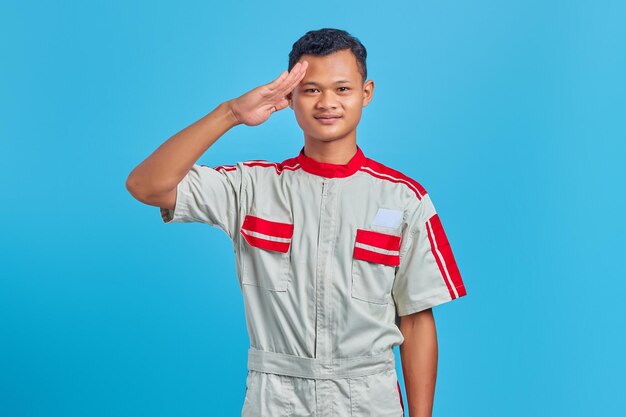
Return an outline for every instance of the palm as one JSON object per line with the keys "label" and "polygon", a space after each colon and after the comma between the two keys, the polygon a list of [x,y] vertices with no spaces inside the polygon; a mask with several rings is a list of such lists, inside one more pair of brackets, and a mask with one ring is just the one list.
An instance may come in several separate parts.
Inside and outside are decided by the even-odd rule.
{"label": "palm", "polygon": [[253,126],[261,124],[268,119],[273,112],[281,110],[287,107],[288,101],[284,96],[292,91],[304,76],[308,64],[305,60],[302,64],[300,62],[296,63],[290,72],[285,71],[275,80],[265,85],[260,86],[233,100],[232,105],[233,112],[238,121],[246,125]]}

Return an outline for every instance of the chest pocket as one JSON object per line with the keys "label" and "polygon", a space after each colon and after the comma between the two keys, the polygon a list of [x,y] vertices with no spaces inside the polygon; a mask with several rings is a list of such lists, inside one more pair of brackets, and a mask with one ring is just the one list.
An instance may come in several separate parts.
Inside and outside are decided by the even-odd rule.
{"label": "chest pocket", "polygon": [[351,293],[352,297],[372,303],[381,304],[387,304],[391,298],[391,292],[395,275],[395,269],[400,263],[399,253],[401,240],[400,236],[364,229],[357,229],[352,262],[352,280]]}
{"label": "chest pocket", "polygon": [[258,286],[273,291],[286,291],[289,283],[290,249],[293,232],[293,224],[250,215],[246,215],[240,231],[244,239],[243,245],[242,270],[242,285]]}

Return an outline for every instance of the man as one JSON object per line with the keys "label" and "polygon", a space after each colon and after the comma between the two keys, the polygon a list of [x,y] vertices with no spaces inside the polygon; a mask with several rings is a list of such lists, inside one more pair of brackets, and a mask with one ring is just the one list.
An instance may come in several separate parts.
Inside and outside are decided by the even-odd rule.
{"label": "man", "polygon": [[[126,184],[130,193],[140,201],[160,208],[165,223],[197,221],[220,227],[232,240],[237,262],[237,274],[242,291],[250,343],[245,397],[242,416],[404,416],[392,347],[399,344],[410,417],[431,417],[437,367],[437,339],[431,307],[467,295],[440,220],[426,191],[418,182],[365,156],[355,137],[362,110],[373,98],[374,82],[367,79],[366,50],[358,40],[342,30],[323,29],[307,33],[295,43],[289,57],[289,68],[273,81],[220,105],[198,121],[173,136],[131,172]],[[304,135],[304,145],[299,154],[280,163],[257,160],[212,168],[194,163],[224,133],[238,124],[256,126],[290,106]]]}

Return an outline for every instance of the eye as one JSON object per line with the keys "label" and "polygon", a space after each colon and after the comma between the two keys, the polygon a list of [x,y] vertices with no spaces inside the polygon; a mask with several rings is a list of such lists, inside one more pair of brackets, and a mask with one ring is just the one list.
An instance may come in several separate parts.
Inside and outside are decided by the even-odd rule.
{"label": "eye", "polygon": [[310,89],[305,89],[305,92],[313,92],[317,90],[318,89],[312,88],[308,88]]}
{"label": "eye", "polygon": [[346,87],[339,87],[339,90],[343,92],[346,91],[350,90],[350,88]]}

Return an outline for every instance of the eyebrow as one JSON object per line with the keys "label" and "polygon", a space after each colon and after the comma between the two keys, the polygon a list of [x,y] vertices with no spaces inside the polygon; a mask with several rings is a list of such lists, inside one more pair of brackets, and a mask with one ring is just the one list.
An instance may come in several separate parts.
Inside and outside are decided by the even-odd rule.
{"label": "eyebrow", "polygon": [[[310,85],[318,86],[321,85],[316,82],[313,81],[309,81],[302,84],[303,86]],[[341,84],[350,83],[350,81],[348,80],[339,80],[334,83],[335,84]]]}

